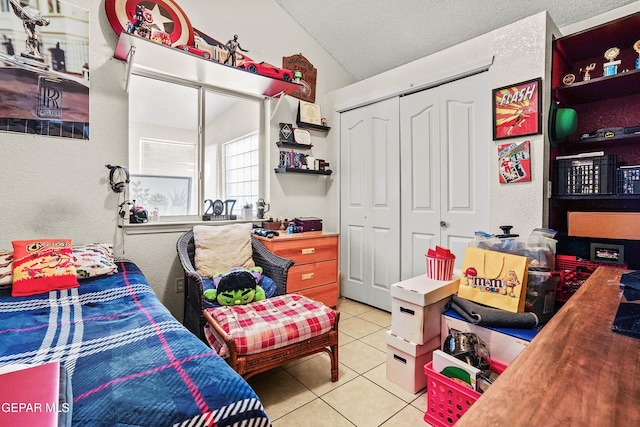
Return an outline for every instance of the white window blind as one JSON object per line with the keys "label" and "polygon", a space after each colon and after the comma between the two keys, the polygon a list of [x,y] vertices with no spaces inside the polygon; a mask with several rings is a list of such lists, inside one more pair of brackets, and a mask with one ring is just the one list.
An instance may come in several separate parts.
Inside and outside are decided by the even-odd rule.
{"label": "white window blind", "polygon": [[140,142],[141,153],[140,158],[140,173],[148,175],[177,176],[188,176],[196,179],[195,175],[197,158],[197,142],[162,141],[142,138]]}
{"label": "white window blind", "polygon": [[240,208],[246,204],[253,204],[258,197],[259,183],[259,138],[257,132],[248,136],[225,144],[224,147],[225,169],[225,192],[227,199],[236,199],[236,204],[234,208],[234,213],[238,213]]}

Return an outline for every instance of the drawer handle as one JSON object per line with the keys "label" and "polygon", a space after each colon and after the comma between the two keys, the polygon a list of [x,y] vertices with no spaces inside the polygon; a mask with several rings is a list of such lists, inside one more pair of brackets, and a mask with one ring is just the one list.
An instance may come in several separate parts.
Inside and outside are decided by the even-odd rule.
{"label": "drawer handle", "polygon": [[314,275],[313,271],[312,273],[302,274],[301,276],[301,280],[306,280],[313,279]]}
{"label": "drawer handle", "polygon": [[303,255],[310,254],[314,254],[315,252],[315,248],[305,248],[301,250],[301,252]]}
{"label": "drawer handle", "polygon": [[400,308],[400,312],[403,313],[407,314],[412,316],[415,315],[415,311],[407,308],[401,307]]}
{"label": "drawer handle", "polygon": [[406,365],[407,363],[407,359],[404,358],[395,354],[393,356],[395,360],[396,360]]}

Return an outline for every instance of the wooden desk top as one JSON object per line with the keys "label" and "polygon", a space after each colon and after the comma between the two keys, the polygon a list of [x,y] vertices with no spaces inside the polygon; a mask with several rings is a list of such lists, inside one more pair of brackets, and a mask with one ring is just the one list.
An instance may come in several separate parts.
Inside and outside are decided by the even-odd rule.
{"label": "wooden desk top", "polygon": [[624,270],[605,267],[600,267],[578,290],[487,391],[456,423],[455,427],[505,426],[640,426],[640,340],[613,333],[611,327],[619,302],[620,293],[619,280]]}

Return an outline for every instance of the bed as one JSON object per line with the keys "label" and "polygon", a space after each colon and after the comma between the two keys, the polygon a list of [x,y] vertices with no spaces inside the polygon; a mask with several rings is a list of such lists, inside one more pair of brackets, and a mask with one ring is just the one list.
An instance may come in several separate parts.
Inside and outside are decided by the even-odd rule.
{"label": "bed", "polygon": [[213,425],[222,426],[239,425],[266,426],[270,425],[259,398],[243,378],[230,368],[226,362],[178,322],[161,303],[136,264],[126,260],[117,260],[117,273],[80,280],[80,287],[21,297],[11,296],[11,290],[0,289],[0,368],[10,364],[38,364],[58,360],[65,368],[70,378],[73,398],[71,416],[73,426],[122,426]]}

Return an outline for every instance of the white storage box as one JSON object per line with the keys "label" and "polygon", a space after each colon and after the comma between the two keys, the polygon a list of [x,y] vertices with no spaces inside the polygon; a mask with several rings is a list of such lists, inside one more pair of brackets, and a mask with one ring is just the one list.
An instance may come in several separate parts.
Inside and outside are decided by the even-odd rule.
{"label": "white storage box", "polygon": [[386,369],[387,379],[391,381],[410,393],[415,393],[427,386],[427,378],[424,372],[424,366],[432,360],[432,354],[434,350],[439,349],[441,337],[437,336],[427,343],[420,345],[416,344],[394,334],[388,330],[386,335],[387,349],[387,358]]}
{"label": "white storage box", "polygon": [[391,285],[392,307],[392,321],[391,332],[396,335],[420,345],[432,339],[440,334],[440,327],[441,315],[451,295],[457,292],[459,283],[459,276],[454,276],[453,281],[438,281],[429,279],[426,274]]}
{"label": "white storage box", "polygon": [[497,328],[490,328],[472,324],[464,320],[454,310],[448,310],[442,315],[441,346],[442,346],[451,329],[463,332],[471,332],[475,333],[483,340],[489,351],[491,357],[509,365],[522,350],[524,350],[537,333],[537,330],[533,329]]}

